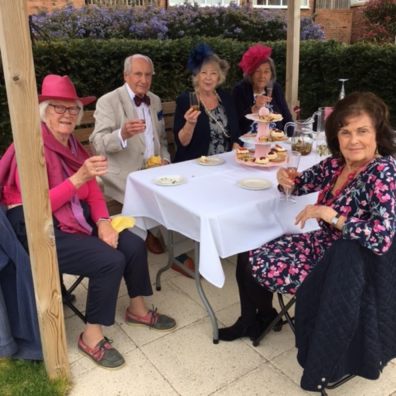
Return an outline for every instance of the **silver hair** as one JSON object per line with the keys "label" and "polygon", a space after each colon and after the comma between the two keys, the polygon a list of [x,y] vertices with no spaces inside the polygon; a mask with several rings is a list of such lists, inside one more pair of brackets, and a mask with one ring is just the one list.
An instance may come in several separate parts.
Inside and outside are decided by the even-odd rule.
{"label": "silver hair", "polygon": [[218,71],[219,75],[219,81],[217,85],[218,86],[222,84],[226,79],[227,73],[230,67],[228,62],[227,61],[222,59],[215,54],[213,54],[204,61],[198,71],[192,75],[192,83],[194,88],[197,88],[198,82],[198,75],[201,70],[203,66],[210,63],[215,65]]}
{"label": "silver hair", "polygon": [[148,56],[140,54],[135,54],[130,56],[129,56],[125,59],[124,64],[124,75],[129,75],[131,71],[132,66],[132,62],[137,59],[143,59],[149,63],[151,67],[153,76],[155,74],[154,65],[152,61]]}
{"label": "silver hair", "polygon": [[[45,123],[46,123],[46,113],[49,103],[50,105],[50,100],[47,100],[40,103],[39,104],[39,108],[40,120]],[[80,100],[76,100],[75,102],[77,106],[79,106],[81,109],[77,117],[76,125],[79,125],[81,122],[83,115],[84,111],[84,107],[81,101]]]}
{"label": "silver hair", "polygon": [[271,80],[274,81],[276,81],[276,69],[275,64],[272,58],[268,57],[265,61],[261,62],[254,71],[253,73],[249,74],[244,73],[243,78],[250,83],[252,83],[251,75],[263,64],[268,63],[270,66],[272,76]]}

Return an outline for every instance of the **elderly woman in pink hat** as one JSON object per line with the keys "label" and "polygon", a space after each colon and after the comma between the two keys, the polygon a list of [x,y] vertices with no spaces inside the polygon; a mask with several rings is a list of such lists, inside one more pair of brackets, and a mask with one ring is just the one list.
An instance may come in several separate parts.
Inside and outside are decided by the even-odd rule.
{"label": "elderly woman in pink hat", "polygon": [[262,106],[267,106],[272,113],[281,113],[284,119],[276,124],[276,127],[283,130],[284,124],[288,122],[293,121],[281,87],[276,81],[276,71],[274,62],[271,56],[272,48],[259,44],[255,44],[248,49],[243,55],[239,65],[243,72],[243,80],[238,83],[233,90],[233,94],[238,116],[239,128],[242,134],[244,134],[254,129],[253,121],[247,119],[245,116],[252,113],[257,113]]}
{"label": "elderly woman in pink hat", "polygon": [[[142,325],[159,330],[168,330],[176,326],[174,319],[146,308],[143,296],[152,295],[152,291],[144,242],[138,237],[127,230],[118,233],[112,226],[104,198],[95,178],[107,172],[107,161],[105,156],[94,156],[90,157],[73,135],[75,127],[81,119],[84,106],[94,101],[96,97],[78,97],[74,85],[68,76],[48,75],[43,79],[42,92],[39,96],[41,125],[50,191],[50,199],[53,216],[58,262],[61,273],[86,276],[89,280],[86,308],[86,325],[78,340],[78,348],[100,366],[108,368],[117,368],[124,364],[124,359],[103,334],[102,326],[111,326],[114,322],[117,298],[121,279],[124,278],[130,299],[125,314],[126,324]],[[1,202],[7,206],[7,215],[23,245],[28,249],[14,145],[11,145],[0,161],[0,170]]]}

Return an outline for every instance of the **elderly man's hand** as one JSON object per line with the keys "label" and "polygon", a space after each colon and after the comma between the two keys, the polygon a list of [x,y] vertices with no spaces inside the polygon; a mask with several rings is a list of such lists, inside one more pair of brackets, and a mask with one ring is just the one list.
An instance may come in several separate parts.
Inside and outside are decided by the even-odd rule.
{"label": "elderly man's hand", "polygon": [[136,119],[134,120],[130,120],[126,121],[121,130],[121,136],[123,140],[125,140],[132,137],[136,135],[144,132],[146,127],[145,122],[143,119]]}

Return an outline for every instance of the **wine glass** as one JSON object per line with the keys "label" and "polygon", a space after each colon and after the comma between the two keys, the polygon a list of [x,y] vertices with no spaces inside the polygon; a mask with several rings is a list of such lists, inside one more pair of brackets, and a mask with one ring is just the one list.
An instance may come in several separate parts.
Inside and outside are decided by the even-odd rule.
{"label": "wine glass", "polygon": [[[301,156],[301,153],[297,151],[289,151],[288,154],[287,165],[286,170],[288,174],[289,177],[294,180],[298,173],[298,168]],[[294,203],[296,202],[295,198],[294,198],[290,195],[291,191],[290,189],[285,189],[285,195],[284,200],[290,202]]]}
{"label": "wine glass", "polygon": [[345,82],[349,80],[350,79],[341,78],[337,80],[341,82],[341,87],[339,95],[339,100],[343,99],[345,96]]}
{"label": "wine glass", "polygon": [[[274,81],[271,79],[268,83],[266,87],[266,96],[272,98],[273,89]],[[266,106],[269,108],[272,107],[271,104],[271,102],[268,102]]]}
{"label": "wine glass", "polygon": [[200,105],[198,97],[195,91],[191,92],[189,92],[189,99],[190,107],[197,111],[199,111]]}

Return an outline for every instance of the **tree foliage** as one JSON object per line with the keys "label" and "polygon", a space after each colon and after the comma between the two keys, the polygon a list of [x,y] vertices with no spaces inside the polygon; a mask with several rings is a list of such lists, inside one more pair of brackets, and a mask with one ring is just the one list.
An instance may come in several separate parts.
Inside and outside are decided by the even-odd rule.
{"label": "tree foliage", "polygon": [[370,0],[363,9],[363,15],[366,21],[364,25],[365,29],[364,28],[363,40],[376,42],[377,43],[396,43],[396,0]]}

